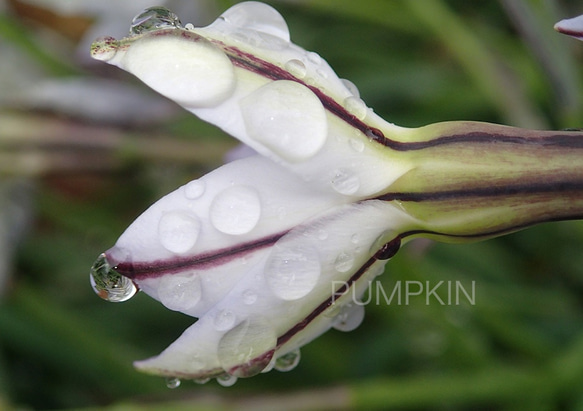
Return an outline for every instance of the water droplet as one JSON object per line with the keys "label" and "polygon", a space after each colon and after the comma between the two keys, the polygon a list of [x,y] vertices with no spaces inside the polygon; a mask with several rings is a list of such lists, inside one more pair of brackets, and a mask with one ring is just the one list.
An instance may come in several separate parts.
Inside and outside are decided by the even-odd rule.
{"label": "water droplet", "polygon": [[321,150],[325,143],[328,131],[328,124],[324,107],[316,95],[307,87],[297,82],[285,80],[280,80],[269,83],[260,88],[240,102],[247,133],[254,142],[263,146],[284,160],[292,162],[300,162],[312,158]]}
{"label": "water droplet", "polygon": [[197,305],[201,298],[202,292],[200,277],[195,274],[188,275],[174,274],[170,274],[162,277],[157,290],[160,302],[170,310],[179,311],[185,311],[190,309]]}
{"label": "water droplet", "polygon": [[293,370],[299,363],[301,358],[300,349],[298,348],[278,358],[277,359],[274,366],[275,369],[281,372],[285,372]]}
{"label": "water droplet", "polygon": [[261,212],[261,204],[259,196],[256,190],[250,187],[242,186],[234,186],[226,189],[217,195],[214,199],[210,207],[210,218],[211,222],[216,229],[226,234],[235,235],[239,235],[248,233],[256,226],[260,218]]}
{"label": "water droplet", "polygon": [[289,30],[283,17],[272,7],[262,3],[256,2],[245,2],[236,5],[230,8],[221,15],[222,19],[233,26],[268,34],[289,42],[290,38]]}
{"label": "water droplet", "polygon": [[364,141],[360,140],[362,139],[355,138],[351,138],[349,141],[349,143],[352,149],[357,152],[360,153],[364,151],[365,145]]}
{"label": "water droplet", "polygon": [[175,389],[179,387],[181,385],[181,381],[179,378],[175,377],[167,377],[165,381],[166,382],[166,386],[171,389]]}
{"label": "water droplet", "polygon": [[387,260],[393,257],[399,250],[401,245],[401,241],[400,237],[397,237],[386,243],[376,250],[374,257],[378,260]]}
{"label": "water droplet", "polygon": [[243,321],[224,335],[219,342],[217,352],[218,358],[221,365],[229,374],[239,377],[248,377],[259,374],[270,362],[274,353],[277,340],[275,331],[267,321],[263,321],[259,318],[254,318]]}
{"label": "water droplet", "polygon": [[353,330],[357,328],[362,322],[364,318],[365,313],[365,309],[363,305],[349,303],[349,304],[343,306],[338,315],[333,322],[333,328],[334,328],[340,331],[348,332]]}
{"label": "water droplet", "polygon": [[258,296],[255,290],[249,289],[248,289],[244,291],[242,295],[244,304],[249,305],[250,305],[254,304],[257,300]]}
{"label": "water droplet", "polygon": [[90,271],[90,282],[93,289],[99,297],[110,302],[123,302],[128,300],[137,292],[137,288],[130,279],[117,273],[110,265],[104,253],[102,253],[93,264]]}
{"label": "water droplet", "polygon": [[161,218],[158,225],[158,231],[159,239],[163,247],[169,251],[178,254],[184,253],[190,250],[195,244],[198,238],[201,228],[200,220],[195,215],[179,211],[172,211],[164,214]]}
{"label": "water droplet", "polygon": [[146,9],[135,17],[134,18],[131,23],[130,31],[130,35],[138,35],[148,31],[170,28],[178,28],[183,26],[176,14],[164,7],[151,7]]}
{"label": "water droplet", "polygon": [[360,97],[360,93],[358,88],[357,87],[353,82],[347,79],[340,79],[343,84],[351,94],[355,97]]}
{"label": "water droplet", "polygon": [[208,377],[200,377],[202,378],[197,378],[193,379],[193,382],[200,385],[205,384],[210,381],[210,378]]}
{"label": "water droplet", "polygon": [[216,377],[216,379],[219,384],[224,387],[228,387],[232,386],[236,383],[238,378],[235,376],[225,373]]}
{"label": "water droplet", "polygon": [[357,97],[353,96],[349,96],[344,100],[343,105],[346,110],[351,114],[357,118],[357,119],[362,120],[366,117],[367,113],[367,109],[366,105],[363,100]]}
{"label": "water droplet", "polygon": [[351,171],[347,169],[337,169],[335,172],[331,181],[332,187],[339,193],[345,195],[351,195],[356,193],[360,187],[360,181],[358,176]]}
{"label": "water droplet", "polygon": [[307,55],[308,61],[317,66],[321,64],[322,63],[322,59],[320,55],[318,53],[314,52],[308,52]]}
{"label": "water droplet", "polygon": [[354,257],[351,253],[343,252],[339,254],[334,263],[334,266],[337,271],[342,273],[347,272],[353,267],[354,261]]}
{"label": "water droplet", "polygon": [[358,244],[360,241],[360,234],[358,233],[356,233],[351,236],[351,243],[354,244]]}
{"label": "water droplet", "polygon": [[235,325],[236,317],[234,313],[227,309],[223,309],[216,314],[214,318],[214,326],[217,331],[225,331],[231,329]]}
{"label": "water droplet", "polygon": [[272,253],[268,259],[265,270],[267,283],[274,294],[285,300],[295,300],[303,297],[309,293],[315,286],[319,278],[321,272],[320,259],[317,251],[309,246],[300,244],[289,247],[276,245],[273,249]]}
{"label": "water droplet", "polygon": [[119,44],[115,38],[108,36],[98,37],[92,44],[91,47],[91,54],[92,58],[102,61],[108,61],[112,59],[116,54],[118,49]]}
{"label": "water droplet", "polygon": [[303,79],[306,75],[307,73],[307,69],[304,63],[300,60],[296,59],[292,59],[292,60],[287,61],[284,66],[287,71],[295,77],[299,79]]}
{"label": "water droplet", "polygon": [[329,236],[328,232],[327,231],[323,229],[319,229],[317,234],[317,238],[322,241],[326,240]]}
{"label": "water droplet", "polygon": [[190,200],[194,200],[200,198],[204,193],[206,186],[204,181],[198,180],[194,180],[187,183],[184,187],[184,194],[186,198]]}

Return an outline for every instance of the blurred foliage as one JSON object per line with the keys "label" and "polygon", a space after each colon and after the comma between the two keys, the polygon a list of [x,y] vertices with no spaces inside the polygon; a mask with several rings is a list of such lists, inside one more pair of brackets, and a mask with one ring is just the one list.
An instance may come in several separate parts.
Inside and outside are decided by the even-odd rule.
{"label": "blurred foliage", "polygon": [[[146,207],[168,191],[220,165],[222,154],[234,144],[223,134],[180,111],[166,121],[145,126],[111,124],[27,105],[12,105],[0,96],[0,147],[2,186],[25,178],[33,199],[28,228],[20,227],[22,239],[11,261],[11,273],[0,295],[0,409],[307,409],[411,409],[446,410],[482,409],[583,410],[583,253],[583,224],[576,222],[549,224],[487,242],[469,245],[444,245],[420,241],[411,243],[388,264],[387,272],[372,287],[364,325],[349,334],[332,330],[303,349],[300,365],[290,373],[269,372],[224,389],[213,382],[202,387],[185,380],[177,390],[169,390],[162,379],[141,375],[132,369],[131,361],[158,354],[193,321],[169,310],[142,294],[123,304],[107,304],[95,296],[89,285],[88,271],[97,254],[111,246],[127,225]],[[389,122],[412,127],[438,121],[472,119],[535,128],[581,128],[582,64],[583,44],[555,33],[551,26],[560,19],[580,14],[577,1],[516,0],[479,2],[456,0],[309,0],[271,3],[286,17],[295,43],[321,54],[340,75],[357,84],[364,100]],[[21,2],[10,1],[0,16],[0,45],[23,55],[22,70],[37,70],[46,78],[115,78],[134,85],[138,82],[101,64],[82,63],[73,51],[93,18],[85,16],[63,18],[47,4],[40,18]],[[437,293],[447,301],[447,284],[462,284],[467,291],[475,284],[475,305],[462,296],[460,304],[440,304],[437,300],[411,296],[410,304],[376,301],[376,291],[391,293],[397,282],[446,283]],[[217,11],[235,2],[217,0]],[[0,223],[0,236],[10,235]]]}

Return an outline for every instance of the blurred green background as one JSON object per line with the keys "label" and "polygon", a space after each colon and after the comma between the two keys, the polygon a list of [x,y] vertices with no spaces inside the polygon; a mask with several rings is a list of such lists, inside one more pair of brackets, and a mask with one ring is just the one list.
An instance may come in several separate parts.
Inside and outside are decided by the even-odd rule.
{"label": "blurred green background", "polygon": [[[127,74],[89,59],[87,45],[96,35],[125,35],[132,17],[150,4],[140,0],[92,2],[0,0],[0,409],[189,409],[236,409],[583,410],[583,224],[577,221],[549,224],[483,243],[456,246],[414,241],[391,261],[376,287],[391,292],[397,281],[459,281],[467,290],[475,280],[475,304],[441,305],[434,299],[411,298],[410,304],[368,304],[364,323],[350,334],[332,330],[304,348],[299,366],[288,374],[271,371],[225,389],[213,381],[203,386],[185,380],[177,390],[167,389],[164,379],[142,375],[133,370],[131,362],[157,354],[193,322],[142,294],[123,304],[109,304],[97,298],[89,285],[88,270],[99,253],[109,248],[136,216],[162,195],[220,165],[226,152],[237,145],[232,139],[152,93]],[[445,120],[481,120],[531,128],[582,128],[581,116],[583,43],[553,32],[554,22],[583,13],[581,1],[533,0],[481,1],[449,0],[307,0],[268,2],[279,9],[288,22],[294,42],[325,57],[339,75],[357,84],[364,100],[384,118],[399,125],[413,127]],[[165,2],[186,22],[207,24],[235,1],[177,0]],[[437,292],[446,300],[445,288]]]}

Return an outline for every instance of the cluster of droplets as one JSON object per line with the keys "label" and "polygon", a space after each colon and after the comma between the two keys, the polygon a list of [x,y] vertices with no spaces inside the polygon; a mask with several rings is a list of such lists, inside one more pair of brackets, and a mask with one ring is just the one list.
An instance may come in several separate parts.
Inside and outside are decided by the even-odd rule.
{"label": "cluster of droplets", "polygon": [[105,254],[101,254],[94,263],[90,270],[90,282],[92,287],[98,296],[107,301],[112,302],[123,302],[128,300],[137,292],[137,288],[131,280],[115,271],[110,265]]}

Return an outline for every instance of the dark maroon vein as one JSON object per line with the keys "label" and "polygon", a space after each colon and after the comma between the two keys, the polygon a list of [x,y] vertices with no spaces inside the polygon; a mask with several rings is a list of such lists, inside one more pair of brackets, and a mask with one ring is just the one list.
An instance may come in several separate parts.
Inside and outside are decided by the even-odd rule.
{"label": "dark maroon vein", "polygon": [[288,230],[276,234],[253,241],[237,245],[236,247],[222,249],[190,257],[161,260],[150,262],[124,262],[117,264],[114,268],[118,273],[131,279],[142,279],[158,277],[162,275],[175,273],[190,269],[210,269],[222,265],[256,251],[273,245],[282,237],[290,231]]}
{"label": "dark maroon vein", "polygon": [[364,134],[373,141],[397,151],[413,151],[447,144],[466,143],[479,143],[483,144],[496,143],[551,146],[583,149],[583,136],[579,133],[567,134],[563,133],[547,132],[541,137],[531,138],[518,134],[511,134],[510,128],[508,134],[492,132],[479,132],[457,133],[442,136],[428,141],[410,142],[395,141],[385,136],[381,130],[369,126],[346,110],[343,106],[327,95],[320,89],[301,80],[282,68],[232,46],[228,46],[220,42],[214,42],[222,48],[234,65],[272,80],[288,80],[297,82],[307,87],[319,98],[325,109]]}
{"label": "dark maroon vein", "polygon": [[558,193],[583,190],[583,180],[565,181],[543,182],[531,182],[520,184],[511,185],[462,188],[453,190],[418,192],[392,192],[384,194],[375,198],[382,201],[409,201],[413,202],[434,201],[438,201],[476,197],[498,197],[533,194]]}

